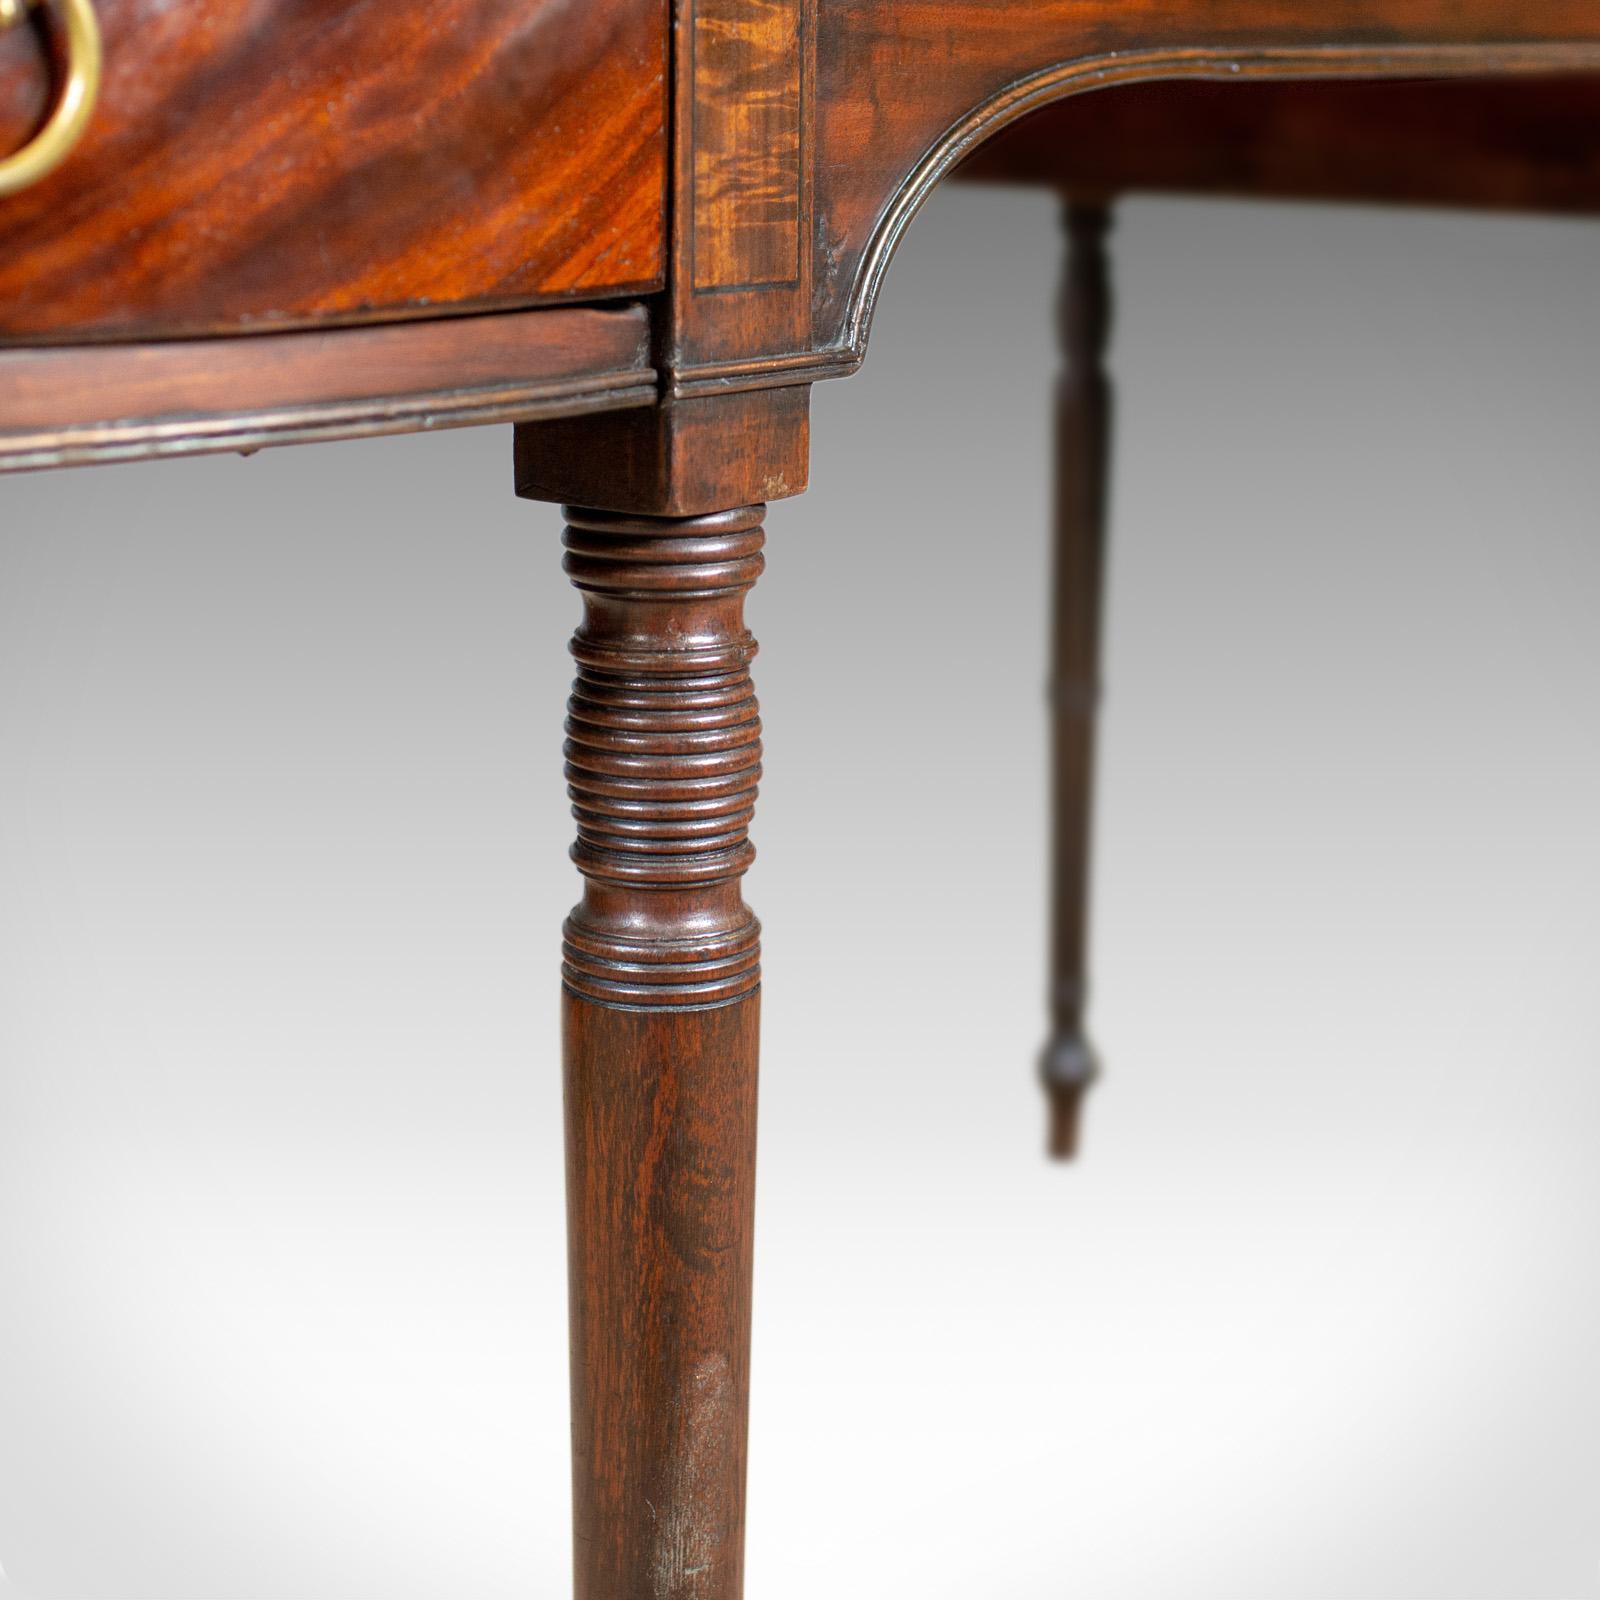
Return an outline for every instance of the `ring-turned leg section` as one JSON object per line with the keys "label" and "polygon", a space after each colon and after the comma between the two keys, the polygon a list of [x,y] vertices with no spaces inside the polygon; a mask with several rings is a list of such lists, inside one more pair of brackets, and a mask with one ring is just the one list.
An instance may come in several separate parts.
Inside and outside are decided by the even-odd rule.
{"label": "ring-turned leg section", "polygon": [[586,614],[572,645],[578,669],[568,720],[567,772],[579,833],[573,855],[585,879],[584,897],[566,925],[563,995],[573,1377],[576,1600],[738,1600],[742,1590],[759,990],[759,928],[740,892],[761,760],[760,723],[749,670],[757,646],[743,623],[743,599],[763,569],[761,506],[715,515],[668,519],[568,510],[566,570],[582,594]]}
{"label": "ring-turned leg section", "polygon": [[1112,219],[1104,204],[1068,202],[1065,219],[1069,250],[1060,317],[1064,366],[1057,390],[1055,525],[1051,686],[1053,846],[1052,851],[1051,1034],[1041,1061],[1051,1109],[1050,1150],[1059,1160],[1076,1154],[1083,1098],[1099,1073],[1099,1061],[1085,1031],[1095,734],[1100,692],[1101,625],[1112,404],[1105,359],[1112,316],[1106,238]]}

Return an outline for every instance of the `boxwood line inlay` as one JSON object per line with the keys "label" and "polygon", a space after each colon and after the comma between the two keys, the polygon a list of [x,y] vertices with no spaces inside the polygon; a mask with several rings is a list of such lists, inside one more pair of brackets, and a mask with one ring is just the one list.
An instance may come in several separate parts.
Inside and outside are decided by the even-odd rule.
{"label": "boxwood line inlay", "polygon": [[[1531,118],[1488,98],[1470,108],[1468,154],[1439,132],[1410,165],[1390,154],[1429,111],[1419,100],[1376,137],[1360,112],[1282,119],[1232,144],[1230,175],[1253,150],[1319,142],[1277,176],[1316,164],[1423,188],[1447,165],[1456,198],[1536,209],[1553,194],[1600,211],[1600,92],[1572,94],[1577,74],[1600,74],[1600,7],[1592,0],[446,0],[401,7],[388,0],[93,0],[106,22],[106,92],[76,157],[0,207],[0,469],[515,419],[517,493],[566,505],[565,569],[582,597],[565,752],[583,897],[566,922],[560,999],[567,1169],[575,1600],[742,1600],[761,934],[742,893],[763,752],[744,600],[762,571],[765,504],[804,492],[809,476],[809,384],[860,365],[886,271],[920,204],[955,167],[1024,114],[1087,92],[1170,79],[1401,79],[1570,76]],[[1064,373],[1058,392],[1055,1034],[1046,1058],[1058,1150],[1070,1147],[1094,1060],[1084,1033],[1088,829],[1108,427],[1106,196],[1138,183],[1095,186],[1046,133],[1046,180],[1072,198]],[[31,27],[0,31],[0,147],[27,137],[48,101],[48,0]]]}

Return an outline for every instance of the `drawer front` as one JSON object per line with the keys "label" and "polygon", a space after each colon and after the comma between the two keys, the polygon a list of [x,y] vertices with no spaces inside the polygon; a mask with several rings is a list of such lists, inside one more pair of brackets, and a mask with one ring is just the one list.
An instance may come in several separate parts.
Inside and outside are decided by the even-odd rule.
{"label": "drawer front", "polygon": [[[86,135],[61,167],[33,187],[0,200],[0,341],[28,342],[280,328],[332,320],[358,321],[638,293],[661,285],[664,251],[667,0],[94,0],[104,39],[104,84]],[[0,147],[22,146],[47,112],[62,71],[50,4],[0,36]]]}

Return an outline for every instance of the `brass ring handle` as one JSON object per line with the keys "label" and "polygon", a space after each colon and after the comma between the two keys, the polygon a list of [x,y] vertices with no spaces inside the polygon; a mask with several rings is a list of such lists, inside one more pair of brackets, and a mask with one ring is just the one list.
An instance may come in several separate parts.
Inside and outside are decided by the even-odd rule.
{"label": "brass ring handle", "polygon": [[[101,35],[92,0],[59,0],[66,39],[67,77],[56,104],[44,126],[26,147],[0,161],[0,197],[14,194],[42,180],[68,157],[88,125],[100,87],[103,57]],[[21,20],[31,0],[0,0],[0,30]]]}

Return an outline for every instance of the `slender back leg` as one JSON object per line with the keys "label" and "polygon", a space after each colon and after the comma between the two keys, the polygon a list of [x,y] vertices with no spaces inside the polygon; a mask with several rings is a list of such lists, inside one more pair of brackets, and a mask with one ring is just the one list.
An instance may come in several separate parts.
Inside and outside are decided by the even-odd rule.
{"label": "slender back leg", "polygon": [[1112,318],[1106,237],[1112,221],[1109,206],[1099,201],[1069,200],[1064,208],[1068,255],[1060,312],[1063,365],[1056,396],[1055,534],[1050,691],[1052,731],[1052,928],[1050,966],[1051,1032],[1041,1064],[1051,1107],[1050,1150],[1060,1160],[1075,1155],[1083,1097],[1099,1073],[1099,1062],[1085,1031],[1095,729],[1100,689],[1100,657],[1112,396],[1104,361]]}

